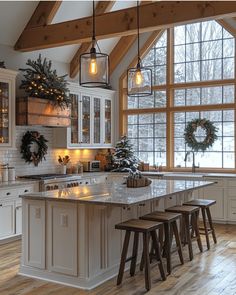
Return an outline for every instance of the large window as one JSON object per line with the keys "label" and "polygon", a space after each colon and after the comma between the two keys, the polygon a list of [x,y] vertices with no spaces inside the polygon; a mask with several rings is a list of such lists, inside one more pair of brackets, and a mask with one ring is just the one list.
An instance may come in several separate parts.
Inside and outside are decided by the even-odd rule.
{"label": "large window", "polygon": [[[140,159],[153,165],[162,165],[168,168],[181,167],[191,167],[192,161],[184,161],[185,155],[189,149],[184,142],[184,130],[188,122],[197,118],[205,118],[211,120],[218,129],[218,138],[214,145],[204,153],[196,153],[196,164],[203,168],[224,168],[235,169],[235,112],[236,108],[235,101],[235,39],[220,25],[215,21],[209,21],[181,26],[165,30],[143,59],[143,64],[152,68],[154,85],[153,90],[153,95],[148,97],[126,97],[126,89],[123,89],[124,101],[126,102],[122,111],[124,121],[123,132],[127,134],[133,143],[136,154]],[[200,133],[196,135],[201,140],[205,135]]]}

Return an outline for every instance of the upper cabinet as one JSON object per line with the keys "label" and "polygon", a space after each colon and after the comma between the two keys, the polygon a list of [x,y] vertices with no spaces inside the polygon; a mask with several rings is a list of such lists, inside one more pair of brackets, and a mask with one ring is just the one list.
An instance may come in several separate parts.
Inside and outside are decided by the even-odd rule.
{"label": "upper cabinet", "polygon": [[71,149],[82,148],[105,148],[112,147],[113,141],[113,103],[114,91],[102,89],[92,89],[81,87],[71,82],[69,86],[70,90],[70,94],[72,102],[71,107],[71,126],[68,128],[58,128],[53,131],[54,135],[54,146],[60,148],[67,148]]}
{"label": "upper cabinet", "polygon": [[0,68],[0,148],[13,148],[15,144],[15,88],[15,83],[17,72],[10,70]]}

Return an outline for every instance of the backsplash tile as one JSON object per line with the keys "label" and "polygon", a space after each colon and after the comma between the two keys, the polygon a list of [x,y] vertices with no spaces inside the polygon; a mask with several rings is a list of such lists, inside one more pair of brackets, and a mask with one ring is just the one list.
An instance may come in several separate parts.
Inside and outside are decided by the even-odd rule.
{"label": "backsplash tile", "polygon": [[[97,152],[97,150],[90,150],[86,149],[80,150],[76,150],[56,149],[52,147],[53,133],[53,128],[42,127],[18,126],[16,128],[16,149],[12,150],[0,150],[0,163],[2,164],[9,163],[9,165],[15,167],[17,176],[34,174],[51,173],[59,173],[60,169],[60,166],[57,161],[58,155],[64,156],[66,154],[70,156],[72,164],[76,164],[78,161],[89,160],[94,159]],[[32,131],[35,130],[42,134],[48,141],[48,152],[46,156],[46,160],[42,162],[36,167],[32,164],[27,164],[21,157],[20,151],[21,141],[22,137],[26,131]]]}

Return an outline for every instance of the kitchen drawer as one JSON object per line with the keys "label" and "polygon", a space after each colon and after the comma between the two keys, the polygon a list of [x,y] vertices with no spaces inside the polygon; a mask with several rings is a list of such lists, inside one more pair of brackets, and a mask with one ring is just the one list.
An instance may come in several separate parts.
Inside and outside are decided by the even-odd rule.
{"label": "kitchen drawer", "polygon": [[214,187],[223,187],[224,185],[224,180],[219,178],[205,177],[204,176],[204,180],[207,181],[212,182],[216,182],[214,185]]}
{"label": "kitchen drawer", "polygon": [[227,187],[236,187],[236,179],[228,179],[227,182]]}
{"label": "kitchen drawer", "polygon": [[5,199],[6,197],[11,198],[16,198],[20,195],[30,192],[32,192],[34,191],[34,187],[29,185],[27,186],[28,185],[20,187],[15,188],[1,189],[0,192],[0,199],[4,198]]}
{"label": "kitchen drawer", "polygon": [[228,199],[228,216],[229,220],[236,221],[236,199]]}
{"label": "kitchen drawer", "polygon": [[228,188],[227,193],[228,191],[228,197],[231,197],[236,199],[236,187],[234,188]]}

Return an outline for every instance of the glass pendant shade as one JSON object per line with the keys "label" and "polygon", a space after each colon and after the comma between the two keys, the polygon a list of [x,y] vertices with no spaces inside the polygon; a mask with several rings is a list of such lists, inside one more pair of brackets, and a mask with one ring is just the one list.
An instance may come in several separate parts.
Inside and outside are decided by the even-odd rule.
{"label": "glass pendant shade", "polygon": [[139,1],[137,1],[137,28],[138,50],[138,62],[136,68],[129,68],[127,72],[127,92],[128,96],[137,96],[141,97],[152,95],[152,71],[150,68],[146,67],[142,67],[141,62],[140,54],[139,25]]}
{"label": "glass pendant shade", "polygon": [[107,87],[109,84],[109,56],[106,54],[98,52],[96,52],[95,48],[92,48],[90,53],[85,53],[80,56],[80,84],[81,86],[90,87]]}
{"label": "glass pendant shade", "polygon": [[[92,43],[91,47],[90,52],[86,53],[80,55],[80,67],[79,71],[80,73],[79,78],[79,82],[81,86],[88,87],[98,87],[109,88],[109,57],[107,54],[101,53],[101,51],[96,40],[95,33],[95,1],[93,0],[93,28]],[[97,47],[98,53],[96,50]]]}
{"label": "glass pendant shade", "polygon": [[136,68],[129,68],[127,72],[127,80],[128,78],[127,85],[127,92],[128,96],[135,96],[137,95],[141,97],[142,96],[147,96],[152,95],[152,71],[150,68],[146,67],[137,66]]}

